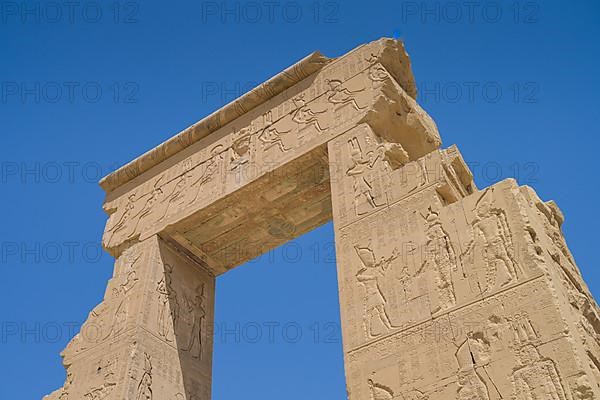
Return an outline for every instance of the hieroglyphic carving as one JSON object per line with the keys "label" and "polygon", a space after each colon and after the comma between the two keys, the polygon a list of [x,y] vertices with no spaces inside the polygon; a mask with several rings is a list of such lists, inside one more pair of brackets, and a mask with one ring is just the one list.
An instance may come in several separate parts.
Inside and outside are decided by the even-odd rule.
{"label": "hieroglyphic carving", "polygon": [[398,256],[395,249],[390,257],[377,260],[373,251],[370,246],[362,247],[356,245],[355,249],[363,267],[357,272],[356,277],[359,283],[363,285],[365,289],[364,330],[367,338],[372,338],[379,335],[374,333],[372,322],[374,319],[378,320],[383,326],[386,332],[395,328],[391,321],[386,307],[387,301],[381,289],[380,281],[385,275],[391,264]]}

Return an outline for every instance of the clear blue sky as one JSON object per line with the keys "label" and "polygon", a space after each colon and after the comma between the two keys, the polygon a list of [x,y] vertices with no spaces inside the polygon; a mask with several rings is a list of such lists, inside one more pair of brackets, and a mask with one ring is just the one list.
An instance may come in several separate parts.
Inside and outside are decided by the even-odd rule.
{"label": "clear blue sky", "polygon": [[[106,218],[101,208],[103,194],[96,182],[100,177],[152,147],[318,48],[326,55],[339,56],[359,44],[389,35],[405,39],[421,94],[420,103],[436,119],[445,145],[457,143],[474,170],[479,187],[510,177],[534,186],[543,198],[556,200],[566,215],[565,231],[571,248],[593,292],[600,297],[600,274],[597,269],[597,200],[600,196],[598,154],[600,116],[599,97],[600,3],[596,0],[481,1],[472,10],[463,1],[388,1],[282,2],[271,11],[263,1],[253,3],[184,1],[82,2],[72,9],[61,3],[28,2],[0,2],[0,181],[2,222],[0,226],[2,286],[0,293],[0,399],[37,399],[61,385],[65,374],[58,355],[72,335],[68,326],[81,323],[101,298],[114,261],[97,250]],[[297,344],[278,329],[271,344],[265,334],[258,343],[216,338],[214,361],[214,399],[345,399],[334,262],[329,262],[333,227],[329,224],[297,240],[296,244],[218,278],[217,323],[233,328],[236,323],[297,323],[304,331]],[[224,3],[230,11],[222,16]]]}

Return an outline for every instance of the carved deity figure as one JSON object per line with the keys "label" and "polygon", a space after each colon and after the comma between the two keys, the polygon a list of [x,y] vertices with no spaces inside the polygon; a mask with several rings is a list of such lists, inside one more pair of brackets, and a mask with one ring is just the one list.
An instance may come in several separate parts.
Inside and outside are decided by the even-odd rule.
{"label": "carved deity figure", "polygon": [[361,215],[367,212],[362,206],[364,201],[373,209],[384,205],[386,203],[380,199],[381,195],[374,190],[373,186],[365,175],[367,171],[372,169],[379,157],[373,158],[373,152],[369,152],[366,157],[364,156],[358,140],[355,136],[348,142],[351,158],[351,167],[347,169],[346,174],[353,177],[353,188],[355,199],[355,208],[357,215]]}
{"label": "carved deity figure", "polygon": [[475,207],[476,217],[471,223],[474,237],[468,245],[464,255],[476,249],[483,251],[483,257],[485,264],[485,274],[486,284],[483,291],[486,292],[499,286],[501,287],[511,283],[518,279],[521,274],[519,267],[512,254],[513,244],[507,218],[503,210],[494,208],[492,202],[489,198],[490,191],[486,191],[478,201]]}
{"label": "carved deity figure", "polygon": [[188,352],[190,352],[193,358],[202,359],[203,333],[204,322],[206,315],[205,303],[206,299],[205,292],[205,284],[203,283],[196,291],[194,296],[191,300],[186,298],[184,302],[185,306],[185,313],[182,317],[187,323],[186,329],[190,332],[189,342],[181,349]]}
{"label": "carved deity figure", "polygon": [[427,265],[433,273],[435,285],[438,295],[438,302],[432,312],[448,309],[456,305],[456,297],[454,287],[452,274],[458,272],[458,259],[452,243],[449,236],[443,227],[438,213],[429,208],[429,213],[426,217],[427,226],[426,237],[426,261]]}
{"label": "carved deity figure", "polygon": [[151,357],[145,352],[144,368],[144,372],[142,376],[138,385],[137,394],[136,400],[152,400],[152,366]]}
{"label": "carved deity figure", "polygon": [[321,126],[319,120],[319,114],[324,114],[327,110],[315,112],[307,105],[303,93],[293,99],[294,102],[297,108],[292,115],[292,120],[300,125],[307,125],[315,127],[318,132],[322,132],[324,130]]}
{"label": "carved deity figure", "polygon": [[158,292],[159,305],[158,320],[158,332],[161,337],[168,342],[172,341],[171,327],[176,325],[179,315],[179,307],[177,299],[176,291],[173,289],[171,275],[173,268],[169,264],[165,264],[165,271],[163,276],[157,285],[156,291]]}
{"label": "carved deity figure", "polygon": [[391,330],[395,328],[390,319],[386,309],[387,301],[380,287],[380,280],[384,277],[392,262],[397,258],[397,254],[396,249],[388,259],[383,257],[377,261],[373,252],[369,247],[362,248],[355,245],[355,250],[362,264],[362,268],[357,272],[356,277],[359,282],[364,286],[366,291],[365,300],[365,329],[367,338],[372,338],[380,335],[374,333],[371,321],[375,318],[379,320],[387,331]]}
{"label": "carved deity figure", "polygon": [[389,388],[383,385],[376,383],[371,379],[368,379],[368,383],[370,391],[370,400],[392,400],[394,397],[393,391]]}
{"label": "carved deity figure", "polygon": [[264,127],[262,131],[259,136],[259,140],[262,142],[265,149],[268,149],[274,146],[278,147],[281,152],[285,152],[290,150],[292,148],[287,146],[283,139],[282,135],[291,132],[291,130],[282,132],[280,132],[274,125],[271,111],[270,111],[263,115]]}
{"label": "carved deity figure", "polygon": [[555,364],[551,359],[543,358],[535,346],[529,344],[522,347],[518,354],[518,358],[519,366],[512,372],[512,379],[514,387],[513,398],[520,400],[568,400],[563,387],[560,375]]}
{"label": "carved deity figure", "polygon": [[364,91],[364,89],[352,91],[344,87],[342,81],[336,79],[332,80],[327,80],[326,83],[328,84],[329,88],[326,93],[327,100],[333,104],[350,104],[357,110],[361,110],[367,107],[365,106],[361,107],[356,100],[355,93],[358,93]]}

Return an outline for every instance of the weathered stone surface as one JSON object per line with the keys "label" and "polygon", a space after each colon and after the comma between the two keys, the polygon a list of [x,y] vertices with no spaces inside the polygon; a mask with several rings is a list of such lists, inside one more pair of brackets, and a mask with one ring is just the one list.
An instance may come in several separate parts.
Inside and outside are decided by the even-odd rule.
{"label": "weathered stone surface", "polygon": [[600,399],[600,310],[582,278],[562,234],[563,215],[554,202],[543,202],[532,189],[510,180],[479,190],[457,147],[443,148],[434,122],[415,101],[414,79],[402,43],[386,38],[360,47],[335,60],[314,54],[101,181],[107,195],[104,207],[109,216],[103,239],[104,246],[117,260],[104,298],[63,353],[67,376],[64,386],[47,399],[156,399],[210,399],[215,277],[332,219],[334,223],[346,380],[350,399],[457,400],[569,400]]}
{"label": "weathered stone surface", "polygon": [[115,262],[115,275],[109,282],[104,299],[90,314],[80,333],[74,337],[62,354],[64,364],[67,370],[67,380],[63,388],[51,395],[49,399],[179,399],[201,399],[210,397],[212,349],[212,326],[214,315],[214,276],[198,262],[175,250],[157,235],[128,248]]}

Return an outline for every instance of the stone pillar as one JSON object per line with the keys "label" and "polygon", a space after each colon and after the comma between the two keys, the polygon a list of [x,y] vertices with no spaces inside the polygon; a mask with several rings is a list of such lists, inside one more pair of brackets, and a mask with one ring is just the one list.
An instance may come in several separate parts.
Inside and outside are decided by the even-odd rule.
{"label": "stone pillar", "polygon": [[104,299],[90,314],[80,332],[69,344],[61,355],[68,374],[64,387],[50,395],[46,399],[75,400],[130,400],[209,400],[211,391],[211,381],[215,278],[202,264],[181,253],[156,236],[128,247],[116,260],[114,274],[109,282]]}
{"label": "stone pillar", "polygon": [[599,398],[600,320],[597,307],[580,275],[561,233],[562,216],[554,203],[541,201],[529,187],[519,187],[512,179],[478,191],[472,183],[472,176],[455,147],[436,151],[415,160],[399,145],[382,141],[368,125],[360,125],[329,143],[334,224],[337,249],[338,275],[347,386],[350,400],[372,399],[485,400],[491,399],[542,400],[570,400]]}

